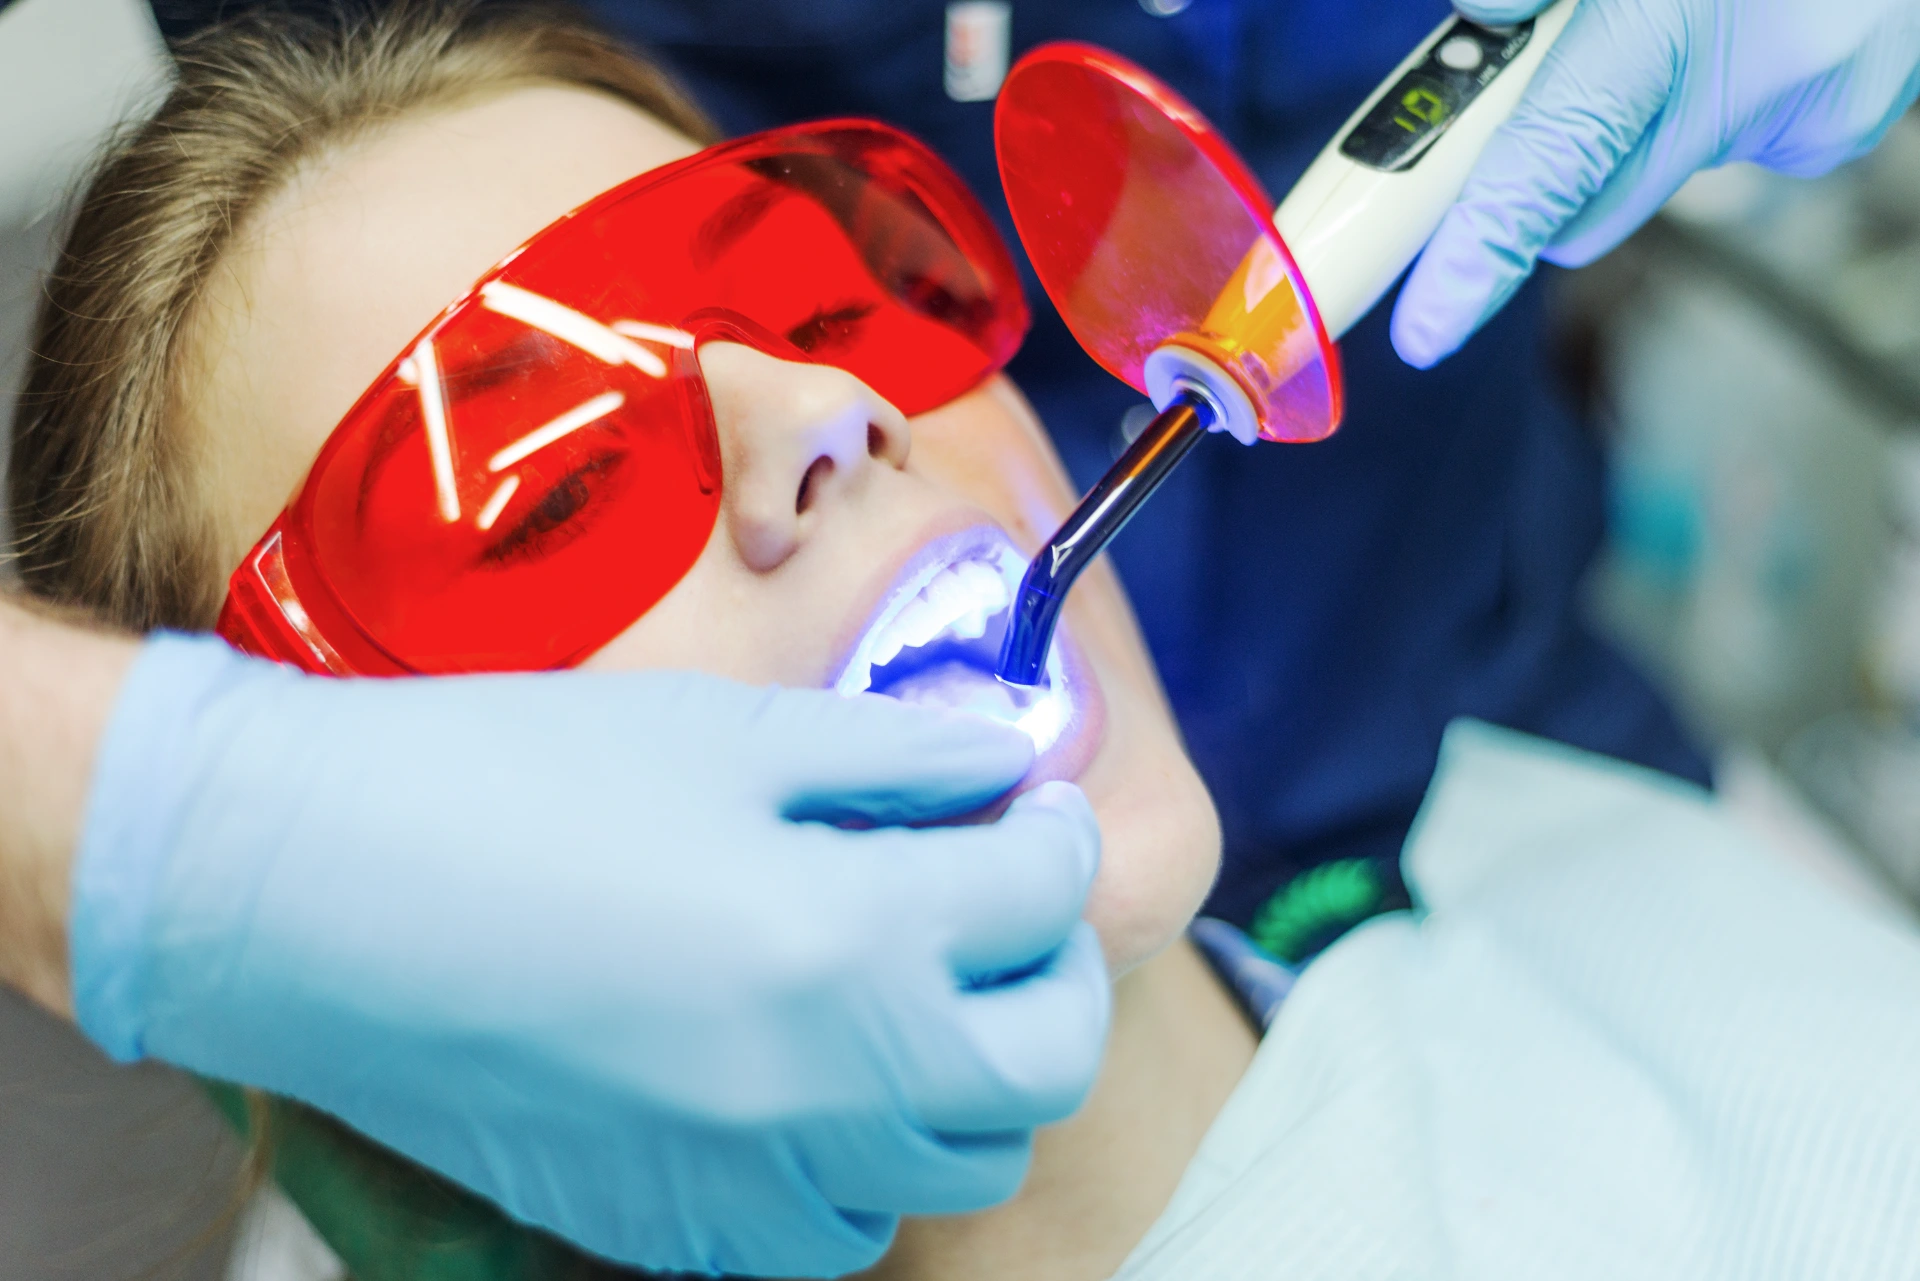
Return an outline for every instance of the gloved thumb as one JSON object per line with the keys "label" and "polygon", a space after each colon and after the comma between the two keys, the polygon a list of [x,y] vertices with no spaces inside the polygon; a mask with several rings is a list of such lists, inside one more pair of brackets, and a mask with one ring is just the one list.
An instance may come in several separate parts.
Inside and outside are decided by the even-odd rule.
{"label": "gloved thumb", "polygon": [[845,696],[815,689],[770,691],[754,722],[755,758],[768,773],[761,783],[769,800],[789,819],[835,822],[857,819],[884,826],[939,821],[983,808],[1015,785],[1033,765],[1033,741],[1016,728],[977,715],[909,705],[877,695]]}
{"label": "gloved thumb", "polygon": [[1473,22],[1495,26],[1516,23],[1535,16],[1550,4],[1553,0],[1455,0],[1455,10]]}
{"label": "gloved thumb", "polygon": [[948,959],[958,978],[973,980],[1023,969],[1058,948],[1081,916],[1101,857],[1101,831],[1085,795],[1074,785],[1055,780],[1021,796],[996,823],[891,835],[900,850],[891,858],[937,907],[948,934]]}
{"label": "gloved thumb", "polygon": [[1409,274],[1395,309],[1391,336],[1403,360],[1426,369],[1452,353],[1509,300],[1531,272],[1542,252],[1603,188],[1646,133],[1670,94],[1676,70],[1664,53],[1621,29],[1614,9],[1582,3],[1539,68],[1512,117],[1494,133],[1455,201]]}

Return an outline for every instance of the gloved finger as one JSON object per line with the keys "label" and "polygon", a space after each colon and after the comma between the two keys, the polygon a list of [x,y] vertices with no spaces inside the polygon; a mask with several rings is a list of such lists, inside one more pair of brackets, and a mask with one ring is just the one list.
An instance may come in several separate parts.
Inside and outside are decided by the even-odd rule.
{"label": "gloved finger", "polygon": [[686,1239],[666,1261],[676,1277],[683,1272],[730,1276],[834,1277],[861,1271],[876,1264],[891,1245],[898,1226],[899,1212],[844,1206],[818,1183],[815,1156],[824,1156],[828,1162],[866,1154],[839,1144],[814,1153],[787,1140],[769,1144],[763,1134],[712,1135],[699,1168],[681,1171],[653,1222],[635,1226],[654,1230],[638,1238],[641,1250],[627,1251],[626,1261],[660,1269],[658,1240]]}
{"label": "gloved finger", "polygon": [[1455,0],[1455,9],[1463,16],[1475,22],[1487,25],[1502,25],[1516,23],[1535,16],[1549,5],[1553,0]]}
{"label": "gloved finger", "polygon": [[945,1137],[899,1119],[884,1128],[836,1123],[831,1134],[833,1160],[811,1163],[821,1194],[841,1212],[879,1212],[914,1215],[971,1213],[1005,1201],[1018,1190],[1031,1160],[1031,1130]]}
{"label": "gloved finger", "polygon": [[836,1278],[864,1272],[878,1264],[892,1244],[899,1225],[899,1214],[847,1210],[836,1214],[852,1237],[852,1245],[821,1245],[818,1220],[811,1219],[798,1225],[799,1233],[784,1232],[785,1225],[766,1217],[754,1222],[756,1240],[747,1245],[736,1246],[731,1242],[698,1272],[704,1276],[771,1276],[815,1278]]}
{"label": "gloved finger", "polygon": [[907,881],[890,899],[920,904],[945,938],[944,954],[958,980],[989,978],[1035,965],[1063,944],[1080,918],[1100,860],[1099,826],[1082,792],[1070,783],[1050,782],[1018,798],[994,824],[865,835],[862,844],[883,851],[884,873]]}
{"label": "gloved finger", "polygon": [[1771,131],[1749,148],[1737,150],[1731,158],[1750,160],[1777,172],[1800,178],[1818,177],[1875,149],[1920,95],[1920,68],[1894,38],[1873,43],[1873,53],[1797,88],[1794,128]]}
{"label": "gloved finger", "polygon": [[[1689,140],[1719,137],[1716,123],[1688,118],[1720,110],[1718,102],[1692,104],[1676,96],[1603,187],[1562,229],[1540,256],[1555,264],[1572,267],[1586,265],[1613,249],[1651,218],[1698,171],[1737,159],[1747,159],[1796,176],[1817,176],[1871,148],[1907,108],[1911,92],[1879,119],[1850,116],[1845,107],[1859,98],[1856,70],[1850,67],[1794,89],[1798,115],[1813,124],[1806,128],[1775,129],[1764,144],[1750,150],[1710,151]],[[1920,87],[1920,69],[1910,77]]]}
{"label": "gloved finger", "polygon": [[1722,136],[1723,103],[1712,94],[1697,102],[1683,88],[1670,98],[1657,119],[1600,190],[1561,230],[1540,256],[1567,267],[1586,265],[1610,251],[1651,218],[1696,172],[1734,160],[1749,160],[1777,171],[1803,177],[1815,177],[1871,149],[1907,109],[1920,87],[1920,70],[1901,57],[1894,68],[1875,62],[1884,77],[1881,87],[1863,92],[1862,79],[1874,72],[1854,63],[1788,89],[1792,127],[1775,127],[1738,139],[1719,151],[1703,145]]}
{"label": "gloved finger", "polygon": [[1408,276],[1395,309],[1391,336],[1402,359],[1426,369],[1452,353],[1511,297],[1531,272],[1539,253],[1603,186],[1639,142],[1668,99],[1676,73],[1666,34],[1635,27],[1646,20],[1632,5],[1580,4],[1552,51],[1546,56],[1513,116],[1494,133],[1463,188]]}
{"label": "gloved finger", "polygon": [[1571,267],[1584,266],[1611,251],[1659,211],[1693,173],[1716,162],[1714,156],[1679,152],[1674,137],[1658,127],[1649,130],[1616,168],[1604,186],[1560,228],[1551,243],[1543,247],[1539,257],[1557,265]]}
{"label": "gloved finger", "polygon": [[912,706],[874,694],[849,697],[825,691],[781,690],[769,695],[754,721],[766,765],[769,798],[789,819],[834,822],[859,819],[882,825],[935,821],[963,815],[989,804],[1019,781],[1033,764],[1033,742],[1019,730],[977,715]]}
{"label": "gloved finger", "polygon": [[1091,925],[1081,922],[1066,943],[1041,969],[1004,985],[960,994],[957,1020],[966,1033],[971,1057],[949,1061],[946,1071],[928,1080],[933,1088],[915,1101],[928,1124],[946,1134],[1009,1132],[1060,1121],[1078,1109],[1093,1086],[1102,1061],[1111,1012],[1111,989],[1101,945]]}

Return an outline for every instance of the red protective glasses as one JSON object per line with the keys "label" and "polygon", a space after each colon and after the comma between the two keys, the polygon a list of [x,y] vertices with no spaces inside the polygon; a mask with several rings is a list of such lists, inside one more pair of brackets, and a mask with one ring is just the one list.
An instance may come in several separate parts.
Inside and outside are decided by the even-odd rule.
{"label": "red protective glasses", "polygon": [[234,572],[217,631],[240,650],[343,676],[566,667],[605,644],[669,593],[701,555],[718,517],[723,479],[716,429],[695,350],[707,338],[744,342],[776,356],[833,365],[854,374],[909,416],[941,406],[997,371],[1019,346],[1029,319],[1008,251],[961,179],[916,140],[876,122],[836,121],[775,130],[717,146],[613,188],[542,231],[445,310],[379,377],[328,438],[298,495]]}

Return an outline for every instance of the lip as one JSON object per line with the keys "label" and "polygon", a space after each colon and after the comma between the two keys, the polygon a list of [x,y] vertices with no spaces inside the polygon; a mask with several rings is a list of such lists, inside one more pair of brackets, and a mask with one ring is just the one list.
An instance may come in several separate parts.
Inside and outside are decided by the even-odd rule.
{"label": "lip", "polygon": [[[1088,661],[1063,626],[1049,657],[1048,682],[1037,699],[995,682],[991,669],[1027,559],[999,525],[977,519],[957,528],[951,519],[937,523],[862,596],[867,608],[853,616],[830,687],[847,696],[868,692],[955,707],[1016,724],[1034,738],[1038,758],[1019,791],[1049,779],[1078,777],[1094,757],[1104,728],[1104,698]],[[963,615],[980,622],[979,602],[972,611],[944,596],[936,607],[923,592],[936,580],[950,588],[959,581],[986,588],[975,565],[989,567],[1004,587],[1005,604],[986,613],[984,632],[969,640]],[[966,698],[954,703],[943,689],[926,692],[913,673],[916,668],[966,674],[951,682]],[[940,617],[949,620],[933,637],[888,651],[903,633],[912,635]],[[939,655],[940,664],[917,663],[928,655]],[[911,674],[902,679],[893,674],[904,668]]]}

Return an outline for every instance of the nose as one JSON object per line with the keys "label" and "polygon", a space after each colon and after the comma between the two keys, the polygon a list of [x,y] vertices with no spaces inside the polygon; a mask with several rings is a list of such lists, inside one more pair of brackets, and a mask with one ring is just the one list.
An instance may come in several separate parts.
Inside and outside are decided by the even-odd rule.
{"label": "nose", "polygon": [[903,468],[912,438],[904,415],[855,376],[834,367],[783,360],[738,343],[710,342],[697,352],[719,430],[725,473],[723,508],[737,550],[749,566],[760,573],[777,568],[802,545],[808,533],[834,506],[854,496],[879,468]]}

